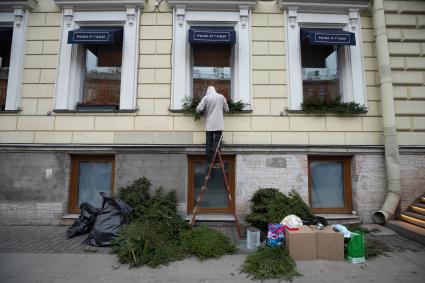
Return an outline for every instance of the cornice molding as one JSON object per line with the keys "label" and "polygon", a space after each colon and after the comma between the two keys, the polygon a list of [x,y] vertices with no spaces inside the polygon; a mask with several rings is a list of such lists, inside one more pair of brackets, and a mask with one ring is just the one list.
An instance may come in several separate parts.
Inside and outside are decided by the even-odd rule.
{"label": "cornice molding", "polygon": [[291,7],[296,7],[298,12],[331,13],[347,13],[351,9],[356,9],[360,11],[368,7],[368,0],[300,0],[296,1],[286,0],[276,0],[277,5],[283,10],[287,9]]}
{"label": "cornice molding", "polygon": [[252,9],[258,4],[258,0],[214,0],[216,1],[210,0],[168,0],[169,5],[173,8],[178,8],[183,7],[187,10],[220,10],[239,11],[241,6],[244,7],[248,7]]}
{"label": "cornice molding", "polygon": [[106,10],[115,9],[124,9],[130,7],[138,8],[142,8],[145,6],[146,0],[53,0],[59,7],[64,8],[87,9],[87,10],[98,9]]}
{"label": "cornice molding", "polygon": [[38,1],[36,0],[1,0],[0,3],[0,10],[4,11],[5,10],[12,11],[16,8],[19,8],[27,10],[32,9],[38,4]]}

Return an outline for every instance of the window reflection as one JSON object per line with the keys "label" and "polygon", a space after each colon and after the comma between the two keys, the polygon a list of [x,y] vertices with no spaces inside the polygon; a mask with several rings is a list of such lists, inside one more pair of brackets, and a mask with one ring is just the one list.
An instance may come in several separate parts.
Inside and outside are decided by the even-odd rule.
{"label": "window reflection", "polygon": [[[221,169],[217,168],[212,169],[211,177],[208,182],[208,187],[205,193],[203,198],[201,208],[228,208],[228,200],[227,195],[228,195]],[[204,181],[204,177],[205,177],[208,171],[209,164],[204,161],[194,161],[195,179],[195,188],[194,207],[197,203],[197,199]],[[229,180],[229,161],[223,160],[226,175]]]}
{"label": "window reflection", "polygon": [[86,50],[84,81],[84,87],[82,104],[89,105],[119,105],[120,94],[121,76],[122,50],[122,44],[117,45],[87,45]]}
{"label": "window reflection", "polygon": [[205,95],[207,88],[211,85],[215,86],[217,92],[222,94],[229,100],[231,96],[231,53],[232,45],[215,44],[201,45],[202,44],[192,45],[193,59],[192,73],[193,83],[193,96],[199,98]]}
{"label": "window reflection", "polygon": [[301,50],[303,87],[304,103],[329,103],[340,97],[340,81],[338,69],[338,47],[334,45],[310,45],[306,43],[301,43]]}
{"label": "window reflection", "polygon": [[112,189],[112,162],[97,162],[83,161],[79,163],[78,195],[78,199],[77,206],[79,207],[82,202],[88,202],[92,205],[96,207],[102,207],[102,198],[99,194],[100,192],[104,192],[111,195]]}
{"label": "window reflection", "polygon": [[312,208],[344,208],[344,183],[343,166],[342,162],[322,162],[316,161],[310,163],[311,177],[311,185],[312,193],[311,202]]}

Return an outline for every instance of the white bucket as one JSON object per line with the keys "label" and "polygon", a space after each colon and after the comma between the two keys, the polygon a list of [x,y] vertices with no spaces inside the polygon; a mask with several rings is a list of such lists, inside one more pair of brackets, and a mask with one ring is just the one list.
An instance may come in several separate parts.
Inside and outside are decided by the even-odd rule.
{"label": "white bucket", "polygon": [[260,231],[256,228],[251,227],[247,229],[247,249],[250,250],[256,250],[257,248],[260,244]]}

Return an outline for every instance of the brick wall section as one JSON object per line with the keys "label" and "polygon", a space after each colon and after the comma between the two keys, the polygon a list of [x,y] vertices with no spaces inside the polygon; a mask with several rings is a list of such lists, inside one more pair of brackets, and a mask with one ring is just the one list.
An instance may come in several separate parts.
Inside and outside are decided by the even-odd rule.
{"label": "brick wall section", "polygon": [[165,190],[175,189],[177,193],[178,209],[182,215],[186,215],[187,185],[188,187],[187,172],[187,154],[117,154],[115,157],[115,187],[117,191],[120,188],[128,185],[140,177],[145,176],[152,182],[152,188],[157,188],[162,186]]}
{"label": "brick wall section", "polygon": [[[31,224],[58,224],[62,216],[67,213],[67,202],[69,190],[70,162],[69,155],[62,153],[6,153],[2,152],[0,158],[0,223]],[[293,188],[298,191],[306,203],[308,203],[308,173],[307,162],[308,158],[306,154],[245,154],[236,155],[236,207],[242,220],[249,211],[249,201],[255,191],[261,188],[275,187],[286,194]],[[117,153],[115,160],[115,191],[142,176],[146,176],[151,180],[153,188],[161,186],[167,189],[177,189],[179,213],[186,215],[187,183],[187,159],[186,154],[159,154]],[[386,195],[386,178],[384,156],[377,154],[361,154],[352,158],[352,179],[353,208],[358,214],[363,222],[367,223],[372,222],[372,214],[381,207]],[[425,169],[425,154],[401,154],[402,174],[402,191],[401,208],[404,209],[419,196],[424,193],[425,183],[425,178],[422,173]],[[46,172],[47,168],[52,168],[52,175],[46,178]]]}
{"label": "brick wall section", "polygon": [[[69,158],[66,154],[54,153],[9,153],[1,152],[0,157],[0,223],[29,224],[58,224],[61,217],[66,209],[68,192],[69,188],[70,162]],[[52,169],[52,175],[46,174],[46,169]]]}
{"label": "brick wall section", "polygon": [[[253,154],[251,155],[237,155],[237,186],[236,197],[238,212],[243,218],[249,211],[249,201],[255,191],[261,188],[271,187],[276,188],[287,194],[293,187],[299,192],[305,202],[308,203],[308,159],[307,155],[301,154],[276,155],[272,154],[267,155]],[[364,223],[373,223],[372,214],[381,208],[386,195],[386,178],[384,157],[381,155],[356,155],[352,160],[352,184],[353,208],[358,214]]]}
{"label": "brick wall section", "polygon": [[401,166],[401,184],[402,190],[401,203],[400,205],[402,210],[406,209],[418,197],[425,193],[425,156],[422,152],[422,154],[417,154],[411,155],[403,154],[400,156]]}
{"label": "brick wall section", "polygon": [[380,209],[386,197],[386,173],[384,156],[380,155],[357,155],[353,160],[352,166],[353,186],[353,208],[365,223],[372,223],[373,221],[372,217],[373,213]]}
{"label": "brick wall section", "polygon": [[389,50],[391,58],[391,65],[393,73],[393,80],[395,88],[395,102],[396,118],[398,133],[398,140],[400,145],[423,145],[425,142],[425,121],[424,117],[425,113],[425,79],[424,75],[425,69],[425,2],[421,1],[384,1],[384,5],[386,17],[387,31],[389,42]]}
{"label": "brick wall section", "polygon": [[249,201],[255,191],[261,188],[274,188],[278,189],[284,193],[288,193],[293,188],[297,190],[305,201],[308,203],[308,179],[307,156],[302,154],[298,155],[264,154],[244,154],[236,156],[236,204],[239,214],[243,216],[249,212]]}

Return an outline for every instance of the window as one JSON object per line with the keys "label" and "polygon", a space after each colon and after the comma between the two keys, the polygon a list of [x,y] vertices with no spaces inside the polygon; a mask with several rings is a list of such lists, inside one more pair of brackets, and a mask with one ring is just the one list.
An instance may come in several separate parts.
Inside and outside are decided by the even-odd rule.
{"label": "window", "polygon": [[289,110],[300,110],[305,99],[310,100],[326,101],[332,99],[340,98],[341,102],[349,102],[353,101],[360,104],[366,104],[366,96],[361,43],[361,30],[359,18],[360,10],[367,7],[367,1],[353,1],[352,6],[333,1],[323,0],[313,1],[301,1],[296,5],[290,5],[283,0],[279,0],[280,7],[285,10],[286,24],[288,83],[288,106]]}
{"label": "window", "polygon": [[87,202],[96,207],[100,208],[102,205],[102,198],[98,193],[103,192],[110,194],[114,191],[114,156],[73,156],[72,158],[70,187],[69,206],[69,213],[79,213],[79,207],[82,202]]}
{"label": "window", "polygon": [[7,90],[8,80],[9,75],[10,59],[11,49],[13,29],[12,27],[0,27],[0,110],[5,110]]}
{"label": "window", "polygon": [[[109,110],[126,110],[135,111],[136,106],[139,34],[139,25],[140,9],[144,4],[145,0],[120,0],[107,2],[98,0],[85,1],[71,0],[55,0],[56,4],[63,8],[64,19],[59,57],[58,78],[56,86],[55,105],[55,110],[94,110],[98,109]],[[73,4],[73,9],[69,7]]]}
{"label": "window", "polygon": [[37,2],[32,0],[17,0],[13,1],[0,1],[0,111],[18,111],[20,108],[20,101],[22,85],[23,69],[23,60],[25,52],[26,34],[28,15],[28,9],[34,8]]}
{"label": "window", "polygon": [[[172,69],[172,85],[171,110],[181,111],[185,97],[191,97],[205,93],[205,87],[208,83],[215,84],[217,91],[236,101],[243,101],[246,105],[245,110],[251,109],[251,33],[250,14],[249,10],[257,5],[257,0],[245,0],[243,4],[239,1],[229,0],[216,1],[212,6],[211,1],[195,0],[169,0],[168,3],[174,8],[173,31]],[[212,29],[209,34],[201,33],[203,39],[207,39],[208,43],[197,42],[193,39],[191,31]],[[218,45],[216,41],[224,38],[230,42],[226,43],[222,41]],[[225,37],[226,32],[229,36]]]}
{"label": "window", "polygon": [[[226,175],[230,187],[233,203],[229,203],[227,196],[227,191],[223,177],[220,169],[213,169],[211,177],[208,182],[208,188],[204,195],[202,203],[199,212],[202,213],[231,213],[234,206],[235,184],[235,164],[233,156],[222,156],[225,168]],[[188,167],[189,172],[188,173],[188,200],[187,211],[190,215],[195,207],[197,198],[204,181],[204,178],[208,172],[208,167],[209,165],[205,160],[204,156],[189,156],[188,159],[189,166]]]}
{"label": "window", "polygon": [[319,157],[309,156],[309,196],[310,206],[313,212],[318,213],[351,213],[352,209],[351,182],[351,157]]}
{"label": "window", "polygon": [[201,97],[205,95],[207,88],[211,85],[215,86],[217,92],[223,94],[228,101],[231,97],[231,64],[230,60],[232,47],[231,45],[218,45],[213,44],[209,45],[193,45],[192,49],[193,53],[193,66],[192,70],[193,82],[193,97]]}
{"label": "window", "polygon": [[85,54],[81,58],[83,67],[82,92],[81,99],[77,104],[77,108],[82,109],[99,109],[99,107],[113,109],[118,109],[120,100],[121,73],[122,59],[122,49],[123,31],[122,27],[88,27],[90,28],[82,27],[82,28],[69,32],[68,41],[69,44],[81,44],[80,50]]}

